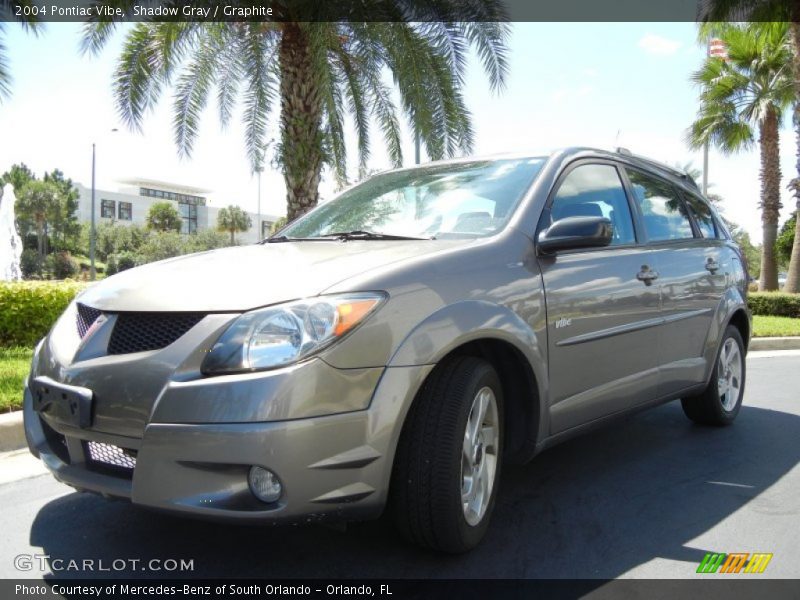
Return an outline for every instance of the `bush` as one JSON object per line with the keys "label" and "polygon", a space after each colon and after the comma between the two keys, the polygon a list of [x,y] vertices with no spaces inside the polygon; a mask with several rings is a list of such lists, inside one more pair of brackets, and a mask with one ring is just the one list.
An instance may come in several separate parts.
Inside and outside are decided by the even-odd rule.
{"label": "bush", "polygon": [[147,238],[145,242],[140,248],[138,252],[140,259],[140,264],[149,263],[181,255],[186,253],[184,249],[186,236],[173,231],[152,233]]}
{"label": "bush", "polygon": [[24,279],[30,279],[38,276],[40,265],[39,257],[37,250],[27,248],[22,251],[20,259],[20,266]]}
{"label": "bush", "polygon": [[0,346],[10,347],[21,346],[31,347],[46,334],[77,293],[86,286],[76,282],[63,282],[0,282]]}
{"label": "bush", "polygon": [[73,258],[69,252],[60,252],[53,255],[53,274],[56,279],[63,279],[75,277],[78,273],[80,269],[78,262]]}
{"label": "bush", "polygon": [[122,252],[116,256],[116,261],[117,273],[137,266],[138,261],[136,255],[130,252]]}
{"label": "bush", "polygon": [[777,316],[800,318],[800,294],[789,294],[777,292],[759,292],[748,294],[748,304],[754,315]]}

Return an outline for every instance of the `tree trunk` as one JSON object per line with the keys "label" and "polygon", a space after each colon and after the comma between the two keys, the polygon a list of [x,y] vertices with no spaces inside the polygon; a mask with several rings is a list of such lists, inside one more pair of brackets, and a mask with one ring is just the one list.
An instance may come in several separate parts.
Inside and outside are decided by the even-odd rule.
{"label": "tree trunk", "polygon": [[796,166],[797,172],[789,185],[795,195],[797,219],[793,245],[790,259],[787,280],[783,291],[794,293],[800,293],[800,7],[796,1],[793,6],[792,20],[790,27],[791,38],[794,52],[793,59],[793,73],[795,97],[794,112],[794,119],[796,142]]}
{"label": "tree trunk", "polygon": [[37,215],[36,219],[37,241],[38,265],[38,272],[41,276],[41,270],[43,263],[44,256],[43,249],[44,249],[43,242],[43,221]]}
{"label": "tree trunk", "polygon": [[308,24],[289,22],[284,24],[279,53],[281,77],[280,87],[281,101],[281,128],[282,158],[287,195],[287,217],[290,222],[312,208],[318,203],[318,191],[323,161],[322,134],[322,100],[312,62],[311,51],[309,45],[308,32],[304,29]]}
{"label": "tree trunk", "polygon": [[235,230],[233,229],[230,230],[231,246],[235,245],[235,239],[234,234],[235,236]]}
{"label": "tree trunk", "polygon": [[777,238],[779,217],[781,205],[780,200],[780,179],[781,181],[779,142],[779,123],[777,112],[770,106],[760,127],[761,175],[761,181],[762,239],[761,271],[759,285],[759,291],[776,290],[778,286],[777,281],[777,263],[775,249],[775,242]]}

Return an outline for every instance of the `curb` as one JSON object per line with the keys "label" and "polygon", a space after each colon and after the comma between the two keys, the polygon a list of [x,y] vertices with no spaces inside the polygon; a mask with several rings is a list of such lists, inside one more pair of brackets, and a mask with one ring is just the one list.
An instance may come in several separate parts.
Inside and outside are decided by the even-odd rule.
{"label": "curb", "polygon": [[16,450],[27,447],[27,442],[25,436],[23,422],[23,411],[16,411],[10,413],[0,414],[0,452]]}
{"label": "curb", "polygon": [[748,350],[754,351],[771,350],[789,350],[800,349],[800,337],[763,337],[759,338],[752,338]]}

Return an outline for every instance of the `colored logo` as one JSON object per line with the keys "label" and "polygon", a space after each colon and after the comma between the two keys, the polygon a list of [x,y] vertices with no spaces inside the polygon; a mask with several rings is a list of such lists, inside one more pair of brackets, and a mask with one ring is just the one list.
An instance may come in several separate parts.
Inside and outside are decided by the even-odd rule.
{"label": "colored logo", "polygon": [[773,556],[773,553],[731,553],[727,554],[723,553],[707,553],[696,570],[697,573],[707,574],[712,573],[732,574],[745,573],[763,573]]}

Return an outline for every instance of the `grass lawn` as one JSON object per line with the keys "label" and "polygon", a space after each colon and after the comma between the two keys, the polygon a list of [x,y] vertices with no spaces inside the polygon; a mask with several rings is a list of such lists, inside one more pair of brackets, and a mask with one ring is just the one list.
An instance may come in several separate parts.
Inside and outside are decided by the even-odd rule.
{"label": "grass lawn", "polygon": [[800,336],[800,319],[787,317],[753,315],[753,337],[775,337]]}
{"label": "grass lawn", "polygon": [[0,348],[0,412],[21,409],[22,399],[23,382],[29,371],[33,350],[28,348]]}

